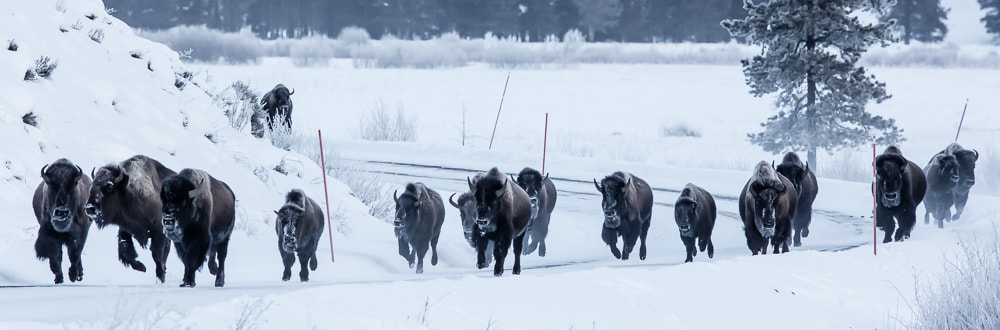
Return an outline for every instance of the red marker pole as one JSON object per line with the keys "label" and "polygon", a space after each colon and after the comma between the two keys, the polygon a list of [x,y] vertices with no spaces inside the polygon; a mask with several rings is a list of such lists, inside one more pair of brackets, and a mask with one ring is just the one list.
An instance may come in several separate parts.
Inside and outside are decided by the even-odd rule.
{"label": "red marker pole", "polygon": [[546,112],[545,121],[544,131],[543,144],[543,155],[542,172],[540,172],[544,175],[546,173],[545,170],[546,150],[547,148],[547,130],[548,118],[549,114],[547,113]]}
{"label": "red marker pole", "polygon": [[876,200],[877,196],[876,194],[877,188],[876,190],[877,175],[875,163],[876,155],[876,149],[875,136],[873,136],[872,151],[873,149],[873,159],[872,163],[873,173],[872,189],[873,197],[873,252],[877,257],[877,209]]}
{"label": "red marker pole", "polygon": [[335,262],[332,237],[332,226],[330,218],[329,199],[328,200],[327,176],[325,164],[325,159],[323,151],[323,146],[321,130],[318,130],[320,153],[322,170],[322,174],[324,186],[324,192],[326,208],[327,222],[328,232],[330,245],[331,255],[331,262]]}
{"label": "red marker pole", "polygon": [[966,113],[967,108],[969,99],[967,98],[963,111],[958,129],[956,133],[955,142],[957,142],[962,126],[964,122],[964,118]]}
{"label": "red marker pole", "polygon": [[488,149],[491,150],[492,149],[492,145],[495,135],[495,133],[497,126],[501,110],[502,110],[502,106],[506,91],[509,81],[510,73],[508,73],[505,83],[504,89],[503,92],[498,110],[498,113],[496,118],[495,123],[491,137],[490,143]]}

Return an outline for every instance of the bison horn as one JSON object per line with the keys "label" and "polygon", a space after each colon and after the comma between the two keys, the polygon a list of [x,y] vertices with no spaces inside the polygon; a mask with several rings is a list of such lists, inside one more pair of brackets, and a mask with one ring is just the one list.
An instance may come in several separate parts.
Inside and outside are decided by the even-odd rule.
{"label": "bison horn", "polygon": [[193,189],[188,191],[188,198],[191,199],[195,199],[196,197],[196,195],[197,189]]}
{"label": "bison horn", "polygon": [[289,95],[293,95],[295,91],[293,88],[289,93]]}
{"label": "bison horn", "polygon": [[449,197],[449,201],[452,206],[456,208],[460,208],[460,204],[459,206],[453,199],[456,193],[454,193]]}
{"label": "bison horn", "polygon": [[394,190],[394,192],[393,196],[394,202],[398,203],[398,198],[397,196],[398,190]]}
{"label": "bison horn", "polygon": [[515,182],[518,180],[512,175],[514,174],[510,174],[510,178]]}
{"label": "bison horn", "polygon": [[776,168],[775,163],[774,159],[773,161],[772,159],[772,169]]}
{"label": "bison horn", "polygon": [[471,183],[471,179],[467,176],[467,180],[470,192],[475,190],[475,188],[472,182]]}
{"label": "bison horn", "polygon": [[96,167],[94,168],[92,168],[91,178],[93,179],[96,178],[95,173]]}
{"label": "bison horn", "polygon": [[77,168],[79,172],[78,171],[77,177],[85,175],[83,171],[82,170],[79,165],[76,165],[76,169]]}
{"label": "bison horn", "polygon": [[604,191],[603,187],[596,181],[596,177],[595,179],[593,179],[596,188],[599,192],[603,193]]}
{"label": "bison horn", "polygon": [[41,177],[45,178],[46,177],[45,172],[46,169],[49,164],[47,164],[43,166],[40,172]]}
{"label": "bison horn", "polygon": [[119,166],[115,166],[118,168],[119,172],[118,177],[117,175],[113,181],[114,183],[118,183],[122,181],[124,178],[124,169],[123,169]]}
{"label": "bison horn", "polygon": [[506,186],[506,182],[499,190],[498,188],[495,192],[498,199],[499,198],[503,196],[505,194],[507,185]]}
{"label": "bison horn", "polygon": [[273,211],[276,215],[280,215],[278,211],[277,210],[273,210]]}
{"label": "bison horn", "polygon": [[546,174],[542,181],[544,182],[548,180],[549,179],[549,175],[547,172]]}
{"label": "bison horn", "polygon": [[972,151],[974,152],[975,158],[974,160],[978,160],[979,156],[979,154],[977,150],[973,149]]}

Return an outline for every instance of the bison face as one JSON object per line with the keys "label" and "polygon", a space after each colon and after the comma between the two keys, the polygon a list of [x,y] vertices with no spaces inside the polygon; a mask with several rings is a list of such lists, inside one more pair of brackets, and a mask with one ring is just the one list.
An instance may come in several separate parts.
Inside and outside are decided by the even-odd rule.
{"label": "bison face", "polygon": [[103,217],[104,203],[106,198],[116,193],[120,188],[125,186],[128,181],[128,177],[120,167],[116,165],[109,165],[92,172],[91,176],[93,179],[88,200],[85,206],[85,211],[87,215],[97,223],[99,227],[103,227],[107,223]]}
{"label": "bison face", "polygon": [[82,170],[77,166],[65,159],[61,159],[53,163],[42,168],[41,175],[47,187],[44,209],[48,214],[52,225],[55,230],[61,232],[65,232],[69,231],[73,220],[77,215],[78,199],[86,197],[77,195],[77,188],[83,174]]}
{"label": "bison face", "polygon": [[785,188],[783,184],[779,182],[771,182],[763,183],[760,181],[754,181],[750,186],[750,193],[753,199],[754,222],[758,231],[763,237],[768,238],[772,237],[775,233],[776,219],[776,209],[778,206],[778,201]]}
{"label": "bison face", "polygon": [[305,210],[300,206],[290,203],[285,205],[278,211],[274,211],[277,215],[277,229],[279,237],[279,244],[282,250],[288,253],[296,253],[298,246],[297,242],[298,228],[301,218],[305,215]]}
{"label": "bison face", "polygon": [[496,231],[498,226],[498,222],[504,206],[502,200],[507,191],[507,183],[505,179],[503,183],[498,179],[494,177],[485,177],[476,183],[475,198],[476,209],[475,220],[476,224],[482,232],[488,233]]}
{"label": "bison face", "polygon": [[528,194],[531,207],[531,217],[532,219],[536,218],[539,210],[538,199],[541,190],[543,186],[543,182],[548,178],[547,174],[543,179],[540,172],[530,168],[526,168],[521,171],[515,181]]}
{"label": "bison face", "polygon": [[184,236],[184,228],[198,221],[195,213],[196,209],[194,203],[196,197],[195,192],[196,186],[188,179],[176,175],[167,178],[163,182],[160,194],[162,205],[162,222],[164,234],[170,239],[175,242],[179,242],[183,240]]}
{"label": "bison face", "polygon": [[460,196],[457,203],[453,200],[454,194],[449,197],[449,201],[451,205],[459,210],[463,229],[464,235],[468,243],[474,248],[476,247],[476,242],[474,238],[473,231],[475,224],[475,218],[476,206],[473,194],[467,193]]}
{"label": "bison face", "polygon": [[964,193],[968,192],[975,183],[975,165],[979,155],[977,151],[973,150],[962,149],[954,152],[954,154],[959,164],[959,176],[960,176],[957,187],[957,190]]}
{"label": "bison face", "polygon": [[396,197],[396,192],[394,192],[394,196],[396,211],[393,225],[398,229],[403,229],[416,223],[419,219],[419,209],[421,205],[420,198],[421,197],[415,196],[411,193],[406,193],[401,197]]}
{"label": "bison face", "polygon": [[901,157],[882,157],[885,156],[896,156],[883,154],[876,161],[876,167],[877,177],[880,183],[877,187],[879,191],[879,196],[878,200],[881,201],[882,205],[890,208],[899,206],[901,202],[901,192],[904,180],[903,175],[907,162]]}
{"label": "bison face", "polygon": [[952,188],[957,187],[960,182],[960,167],[956,158],[952,156],[945,156],[940,158],[938,162],[939,170],[937,174],[939,180],[945,180],[947,187]]}
{"label": "bison face", "polygon": [[804,180],[806,170],[793,163],[782,163],[777,166],[776,169],[777,172],[788,179],[792,184],[796,191],[800,196],[803,192],[801,188],[801,184]]}
{"label": "bison face", "polygon": [[681,200],[676,203],[674,208],[675,214],[675,221],[678,227],[681,236],[688,237],[693,237],[695,233],[694,229],[698,221],[697,203],[692,200]]}
{"label": "bison face", "polygon": [[618,228],[621,223],[621,215],[627,213],[627,204],[625,201],[626,190],[630,182],[626,182],[619,177],[609,176],[604,178],[600,184],[594,181],[596,187],[602,194],[602,207],[604,214],[604,226],[608,228]]}

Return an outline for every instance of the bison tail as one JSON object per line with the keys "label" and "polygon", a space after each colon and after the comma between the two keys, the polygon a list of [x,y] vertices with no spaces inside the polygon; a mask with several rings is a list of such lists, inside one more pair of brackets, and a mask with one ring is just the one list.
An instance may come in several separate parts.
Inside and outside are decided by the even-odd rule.
{"label": "bison tail", "polygon": [[317,270],[318,262],[315,252],[314,252],[311,257],[309,263],[310,269],[313,271]]}

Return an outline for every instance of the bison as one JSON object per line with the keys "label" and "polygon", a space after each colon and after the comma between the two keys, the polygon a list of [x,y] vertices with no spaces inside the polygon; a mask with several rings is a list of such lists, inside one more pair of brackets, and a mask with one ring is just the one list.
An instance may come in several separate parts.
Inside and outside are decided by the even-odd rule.
{"label": "bison", "polygon": [[954,196],[955,200],[955,207],[956,211],[951,219],[958,219],[963,212],[968,200],[970,190],[975,183],[975,164],[978,159],[979,155],[978,151],[974,150],[965,149],[960,145],[956,143],[952,143],[942,152],[951,154],[955,156],[959,164],[959,181],[956,187]]}
{"label": "bison", "polygon": [[[452,206],[459,210],[461,222],[465,238],[474,251],[477,249],[478,241],[482,239],[482,232],[476,229],[475,221],[476,207],[474,192],[474,183],[483,177],[486,173],[478,173],[472,178],[467,178],[470,191],[461,194],[456,202],[454,198],[457,193],[453,193],[449,198],[449,201]],[[486,250],[484,254],[486,259],[484,263],[488,264],[492,263],[492,258],[494,247],[494,241],[488,241]]]}
{"label": "bison", "polygon": [[525,247],[523,253],[525,255],[529,255],[537,249],[539,257],[544,257],[546,253],[545,239],[548,232],[549,223],[557,197],[557,193],[554,185],[547,174],[543,178],[540,172],[526,166],[518,175],[515,181],[528,195],[531,206],[531,216],[525,237]]}
{"label": "bison", "polygon": [[782,163],[776,166],[776,171],[788,179],[792,184],[797,194],[797,204],[795,213],[792,220],[793,233],[793,246],[801,246],[801,238],[808,237],[812,213],[812,205],[818,193],[818,183],[815,175],[808,165],[803,163],[795,152],[787,152],[783,158]]}
{"label": "bison", "polygon": [[119,226],[118,239],[118,258],[123,264],[141,272],[147,271],[145,265],[136,259],[138,256],[132,238],[143,248],[149,247],[156,267],[156,277],[161,283],[165,281],[165,271],[166,259],[170,251],[169,241],[163,233],[161,219],[162,205],[158,194],[165,178],[176,173],[154,159],[141,155],[136,155],[119,163],[106,165],[92,172],[93,181],[86,206],[86,214],[95,221],[99,229],[109,225]]}
{"label": "bison", "polygon": [[747,244],[753,255],[766,254],[768,242],[772,245],[774,254],[783,253],[790,251],[788,246],[792,238],[792,219],[795,214],[797,205],[797,193],[792,183],[785,177],[774,170],[771,164],[762,161],[756,165],[753,174],[740,193],[739,202],[739,212],[744,225],[744,230]]}
{"label": "bison", "polygon": [[[602,195],[602,207],[604,214],[604,219],[602,233],[602,239],[610,248],[616,259],[627,260],[635,245],[637,239],[640,240],[639,258],[645,260],[647,251],[646,239],[651,220],[651,214],[653,202],[651,187],[644,180],[629,173],[619,171],[607,176],[599,183],[594,179],[595,186]],[[621,251],[617,246],[618,236],[622,237],[623,245]]]}
{"label": "bison", "polygon": [[477,267],[481,269],[487,267],[485,252],[490,241],[495,243],[493,253],[495,261],[494,270],[494,276],[502,276],[505,257],[513,244],[514,259],[513,274],[520,274],[521,270],[520,259],[522,252],[524,235],[531,215],[531,207],[527,193],[515,183],[511,183],[504,174],[494,167],[474,185],[474,193],[476,208],[476,229],[480,231],[481,238],[477,243]]}
{"label": "bison", "polygon": [[394,197],[396,212],[393,224],[398,243],[399,254],[407,260],[411,269],[416,262],[416,274],[423,274],[423,260],[429,247],[432,253],[430,265],[436,265],[438,261],[437,246],[445,214],[443,202],[439,194],[419,182],[407,184],[403,194],[399,196],[394,192]]}
{"label": "bison", "polygon": [[291,130],[292,124],[292,115],[293,105],[290,96],[294,94],[294,90],[290,90],[282,84],[278,84],[274,88],[263,95],[260,100],[260,104],[263,106],[263,110],[267,113],[267,124],[269,130],[273,130],[275,124],[282,124],[287,130]]}
{"label": "bison", "polygon": [[55,276],[54,283],[59,284],[65,282],[61,266],[64,244],[69,256],[70,265],[68,274],[71,282],[81,281],[83,274],[81,255],[86,241],[91,223],[84,210],[91,184],[90,178],[85,175],[81,168],[63,157],[49,165],[43,166],[41,170],[42,181],[37,187],[33,197],[32,206],[39,225],[38,236],[35,242],[36,258],[49,260],[50,269]]}
{"label": "bison", "polygon": [[291,277],[291,268],[295,261],[297,254],[300,265],[299,279],[303,282],[307,282],[309,277],[309,270],[315,271],[318,265],[316,254],[317,247],[321,237],[324,226],[323,213],[318,204],[311,198],[307,197],[301,189],[293,189],[285,196],[285,204],[276,212],[275,228],[278,240],[278,249],[283,261],[284,268],[282,280],[287,282]]}
{"label": "bison", "polygon": [[710,193],[691,183],[687,183],[674,205],[674,211],[675,221],[678,227],[681,239],[686,248],[686,257],[685,262],[692,262],[697,252],[695,241],[697,237],[697,246],[703,252],[707,251],[709,259],[714,256],[714,247],[711,240],[717,213],[714,199]]}
{"label": "bison", "polygon": [[955,201],[955,189],[960,181],[959,170],[959,164],[955,156],[948,154],[940,153],[935,155],[923,169],[926,176],[927,190],[924,201],[925,211],[925,224],[929,224],[932,213],[938,227],[943,229],[943,221],[952,221],[951,209]]}
{"label": "bison", "polygon": [[178,174],[164,179],[160,195],[162,206],[162,221],[163,233],[173,242],[177,253],[185,267],[181,287],[195,287],[195,271],[202,267],[207,255],[209,272],[216,276],[215,287],[223,287],[225,282],[225,261],[228,251],[228,245],[235,222],[235,196],[227,184],[200,170],[194,169],[183,169]]}
{"label": "bison", "polygon": [[[918,165],[905,159],[898,147],[890,146],[880,155],[875,158],[876,178],[874,193],[876,201],[876,225],[885,232],[883,243],[891,242],[895,231],[894,241],[901,241],[910,237],[911,231],[916,221],[916,209],[923,199],[927,189],[926,177]],[[895,230],[897,220],[899,229]]]}

